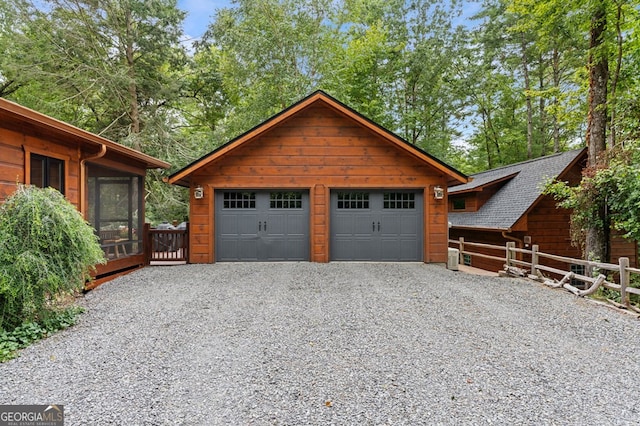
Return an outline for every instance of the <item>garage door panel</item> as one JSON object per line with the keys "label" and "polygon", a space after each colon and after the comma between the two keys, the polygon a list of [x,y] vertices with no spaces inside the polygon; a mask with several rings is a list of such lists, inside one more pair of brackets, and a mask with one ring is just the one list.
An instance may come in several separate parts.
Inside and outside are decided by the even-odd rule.
{"label": "garage door panel", "polygon": [[216,261],[248,261],[309,260],[309,212],[308,193],[301,191],[230,191],[216,191]]}
{"label": "garage door panel", "polygon": [[331,194],[331,260],[420,261],[422,257],[423,220],[422,213],[422,194],[418,192],[396,191],[336,191]]}

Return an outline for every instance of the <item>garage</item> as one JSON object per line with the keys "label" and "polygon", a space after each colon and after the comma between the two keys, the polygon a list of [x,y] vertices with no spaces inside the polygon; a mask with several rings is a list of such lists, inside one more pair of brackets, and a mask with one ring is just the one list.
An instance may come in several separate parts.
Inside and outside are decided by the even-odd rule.
{"label": "garage", "polygon": [[337,190],[331,192],[331,243],[330,248],[331,260],[340,261],[422,261],[423,231],[422,193],[394,190],[373,191],[369,190]]}
{"label": "garage", "polygon": [[210,263],[224,261],[303,261],[320,262],[341,261],[446,262],[448,231],[446,187],[469,181],[466,176],[320,90],[312,94],[177,171],[166,180],[170,183],[189,188],[189,263]]}
{"label": "garage", "polygon": [[216,243],[217,261],[309,261],[309,199],[307,191],[273,190],[269,191],[223,190],[216,192]]}

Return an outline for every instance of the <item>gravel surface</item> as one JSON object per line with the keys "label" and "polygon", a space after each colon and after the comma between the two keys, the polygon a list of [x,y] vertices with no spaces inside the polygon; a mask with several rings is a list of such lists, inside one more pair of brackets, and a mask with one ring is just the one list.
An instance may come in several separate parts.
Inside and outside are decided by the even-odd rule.
{"label": "gravel surface", "polygon": [[467,275],[434,265],[357,263],[223,263],[212,265],[149,267],[100,286],[80,300],[87,310],[77,325],[23,350],[20,358],[0,365],[0,404],[64,404],[67,425],[138,424],[234,425],[365,424],[434,424],[603,425],[640,423],[640,321],[636,318],[527,280]]}

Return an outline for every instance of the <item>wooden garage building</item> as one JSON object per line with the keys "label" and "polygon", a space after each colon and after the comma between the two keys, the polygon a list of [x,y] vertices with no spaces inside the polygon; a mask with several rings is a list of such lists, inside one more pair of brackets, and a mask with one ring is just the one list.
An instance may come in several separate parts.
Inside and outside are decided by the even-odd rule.
{"label": "wooden garage building", "polygon": [[449,184],[468,182],[466,176],[373,122],[323,92],[318,91],[170,176],[168,182],[190,188],[190,243],[189,254],[191,263],[210,263],[218,261],[302,261],[325,262],[334,260],[447,262],[447,210],[446,189]]}
{"label": "wooden garage building", "polygon": [[147,168],[168,168],[170,164],[4,99],[0,99],[0,203],[15,191],[18,183],[57,188],[76,207],[96,230],[108,261],[107,265],[98,265],[97,278],[145,265],[142,236],[144,220],[144,181]]}

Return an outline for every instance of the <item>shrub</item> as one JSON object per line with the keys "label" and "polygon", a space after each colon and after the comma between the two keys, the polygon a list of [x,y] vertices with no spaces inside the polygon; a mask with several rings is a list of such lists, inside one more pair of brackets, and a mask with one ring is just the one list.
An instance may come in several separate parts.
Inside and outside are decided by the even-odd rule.
{"label": "shrub", "polygon": [[51,188],[43,189],[21,185],[0,207],[0,329],[10,330],[26,322],[43,321],[52,310],[57,299],[69,293],[81,290],[95,264],[105,262],[104,255],[92,227],[87,223],[76,209],[57,191]]}

